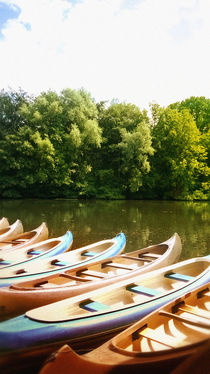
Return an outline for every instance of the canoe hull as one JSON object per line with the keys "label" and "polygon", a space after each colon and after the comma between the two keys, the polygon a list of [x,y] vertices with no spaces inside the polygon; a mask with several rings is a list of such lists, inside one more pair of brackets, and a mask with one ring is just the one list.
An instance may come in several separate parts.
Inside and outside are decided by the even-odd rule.
{"label": "canoe hull", "polygon": [[0,229],[2,229],[8,227],[9,225],[8,219],[6,217],[2,217],[0,220]]}
{"label": "canoe hull", "polygon": [[[17,274],[23,265],[14,265],[12,268],[12,272],[10,272],[11,266],[7,269],[3,269],[0,278],[0,287],[10,286],[11,284],[21,282],[21,281],[32,280],[42,277],[61,272],[61,266],[51,266],[52,261],[65,260],[68,262],[66,265],[62,266],[62,271],[77,268],[83,264],[85,265],[94,262],[115,256],[123,251],[125,247],[126,243],[126,238],[124,234],[120,233],[114,238],[110,240],[105,240],[101,242],[95,243],[70,252],[65,254],[61,254],[61,257],[54,257],[63,252],[63,250],[54,252],[47,255],[44,257],[50,257],[50,260],[46,259],[37,260],[33,265],[26,263],[24,267],[27,269],[27,267],[32,268],[21,274]],[[74,260],[74,256],[76,256],[79,250],[79,254],[84,251],[88,250],[100,243],[106,244],[107,246],[105,250],[102,250],[95,255],[90,257],[86,257],[85,260]]]}
{"label": "canoe hull", "polygon": [[11,243],[6,243],[0,242],[1,254],[2,255],[7,254],[12,252],[17,254],[17,263],[18,261],[19,252],[14,252],[14,250],[25,248],[26,248],[31,245],[48,239],[48,228],[45,222],[43,222],[40,226],[35,229],[28,232],[24,232],[11,239]]}
{"label": "canoe hull", "polygon": [[[95,373],[99,374],[114,373],[147,373],[154,373],[159,369],[165,373],[169,373],[181,361],[187,358],[204,357],[204,353],[210,352],[210,311],[209,307],[210,287],[210,283],[199,288],[168,304],[162,308],[147,316],[102,345],[96,349],[84,355],[79,355],[75,352],[67,345],[60,348],[58,352],[51,356],[48,363],[44,364],[40,374],[53,374],[59,371],[65,374],[72,372],[79,374],[90,374]],[[184,307],[191,306],[193,312],[196,313],[196,318],[191,317],[194,316],[178,309]],[[181,364],[182,371],[178,373],[186,373],[185,369],[186,365],[184,362],[184,368]],[[207,361],[204,367],[208,373]],[[206,318],[201,318],[202,312]],[[182,317],[178,314],[182,312]],[[164,329],[159,329],[164,325]],[[176,325],[177,318],[179,321]],[[142,333],[144,337],[142,340]]]}
{"label": "canoe hull", "polygon": [[[92,291],[92,290],[107,286],[115,282],[119,282],[144,273],[172,264],[178,260],[181,252],[181,241],[178,235],[176,233],[172,238],[161,244],[167,243],[169,249],[166,253],[156,260],[142,267],[122,275],[115,276],[92,282],[83,282],[83,284],[72,287],[48,287],[45,289],[21,290],[21,287],[6,287],[0,289],[0,316],[5,315],[17,315],[30,309],[51,303],[63,299],[71,297]],[[46,278],[42,278],[38,280],[38,282],[45,281]],[[114,261],[116,262],[120,256],[117,256]],[[121,257],[125,257],[122,254]],[[81,267],[77,269],[83,269]],[[136,251],[131,253],[135,253]]]}
{"label": "canoe hull", "polygon": [[[0,229],[0,241],[6,240],[10,240],[14,238],[18,235],[23,233],[23,227],[22,222],[18,219],[11,225]],[[1,245],[0,248],[1,250]]]}
{"label": "canoe hull", "polygon": [[[193,281],[160,297],[154,298],[148,302],[127,306],[122,309],[111,310],[106,313],[93,314],[86,317],[71,318],[70,320],[54,321],[54,322],[34,320],[33,315],[33,311],[37,315],[36,309],[27,313],[27,315],[20,316],[1,323],[0,328],[0,365],[5,367],[12,359],[19,360],[24,359],[26,363],[31,354],[39,360],[44,354],[52,352],[63,344],[69,344],[76,350],[81,353],[94,348],[102,343],[109,338],[143,317],[171,301],[180,297],[198,287],[210,281],[210,275],[209,268],[203,272]],[[53,304],[52,308],[57,312],[57,305]],[[66,300],[58,303],[63,309],[63,304]],[[107,292],[103,288],[100,293]],[[199,262],[199,259],[193,260]],[[91,296],[97,292],[91,293]]]}

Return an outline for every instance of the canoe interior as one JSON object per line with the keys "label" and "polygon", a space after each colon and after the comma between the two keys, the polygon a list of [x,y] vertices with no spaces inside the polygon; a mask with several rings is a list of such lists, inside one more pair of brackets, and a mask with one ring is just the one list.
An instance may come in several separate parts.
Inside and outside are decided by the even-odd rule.
{"label": "canoe interior", "polygon": [[[27,260],[48,251],[54,247],[55,247],[61,242],[58,240],[55,240],[44,243],[38,243],[32,247],[22,248],[18,249],[18,251],[9,251],[5,253],[1,253],[0,257],[0,264],[1,266],[1,262],[6,261],[13,263],[17,261],[19,262],[23,260]],[[30,237],[32,238],[34,235]],[[20,245],[20,240],[19,243]]]}
{"label": "canoe interior", "polygon": [[[74,298],[70,298],[57,303],[56,308],[52,305],[48,305],[43,307],[31,310],[26,313],[28,317],[42,321],[61,321],[74,319],[76,315],[79,318],[110,311],[120,309],[149,301],[172,291],[178,289],[198,276],[209,267],[209,262],[202,260],[175,267],[173,274],[169,271],[155,273],[152,277],[147,276],[142,278],[141,276],[134,278],[131,282],[119,287],[114,288],[110,287],[103,289],[99,292],[93,292],[89,298],[87,293],[82,297]],[[175,275],[179,275],[178,279],[172,275]]]}
{"label": "canoe interior", "polygon": [[172,306],[163,308],[162,313],[161,310],[137,323],[131,328],[115,337],[112,341],[112,346],[115,351],[125,355],[140,356],[143,354],[152,355],[167,351],[171,351],[175,349],[179,350],[179,349],[192,347],[210,339],[210,294],[209,287],[204,287],[202,292],[190,294],[186,298],[181,301],[174,302]]}
{"label": "canoe interior", "polygon": [[[36,263],[30,263],[30,262],[20,265],[14,266],[10,268],[4,269],[1,270],[1,277],[10,277],[15,276],[19,274],[25,274],[30,273],[34,274],[38,272],[45,271],[57,269],[61,269],[66,266],[68,266],[81,261],[89,259],[99,254],[104,251],[108,250],[111,246],[116,243],[112,240],[108,240],[100,244],[95,243],[92,245],[78,249],[73,250],[69,252],[55,256],[50,259],[37,260]],[[44,250],[50,249],[51,243],[48,248],[44,248]],[[53,241],[53,245],[55,244]]]}
{"label": "canoe interior", "polygon": [[7,227],[1,228],[0,229],[0,236],[10,231],[10,226]]}
{"label": "canoe interior", "polygon": [[129,253],[126,255],[117,256],[113,259],[105,260],[99,263],[91,264],[87,266],[89,267],[84,267],[77,269],[68,270],[64,272],[57,275],[53,275],[42,279],[20,283],[13,286],[13,288],[18,289],[25,289],[29,290],[33,289],[35,290],[40,289],[51,288],[66,287],[64,286],[72,287],[83,284],[88,281],[99,281],[111,277],[118,276],[126,274],[130,271],[141,269],[145,268],[145,267],[158,259],[165,254],[168,249],[168,245],[164,244],[160,244],[151,247],[150,249],[140,250]]}

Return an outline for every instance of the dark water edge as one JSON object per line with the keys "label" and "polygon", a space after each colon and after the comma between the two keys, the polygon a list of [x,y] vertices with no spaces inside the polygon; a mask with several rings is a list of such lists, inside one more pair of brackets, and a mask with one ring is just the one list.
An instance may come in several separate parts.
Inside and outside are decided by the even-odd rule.
{"label": "dark water edge", "polygon": [[157,201],[125,200],[106,201],[102,200],[78,200],[58,199],[54,200],[28,199],[22,200],[0,200],[0,217],[6,216],[12,224],[18,217],[23,222],[25,232],[40,225],[44,220],[48,225],[50,237],[55,237],[63,234],[68,230],[72,231],[74,238],[73,248],[77,248],[99,240],[111,238],[120,232],[125,232],[127,240],[126,253],[152,244],[161,242],[167,239],[176,232],[180,235],[183,247],[181,260],[194,257],[208,255],[210,252],[210,202]]}

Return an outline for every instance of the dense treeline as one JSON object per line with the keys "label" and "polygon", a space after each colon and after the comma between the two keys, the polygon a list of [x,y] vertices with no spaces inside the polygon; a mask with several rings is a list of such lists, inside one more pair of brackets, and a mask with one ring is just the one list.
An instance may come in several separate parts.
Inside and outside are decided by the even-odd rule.
{"label": "dense treeline", "polygon": [[210,135],[210,99],[203,97],[192,97],[181,102],[174,103],[165,108],[151,103],[151,118],[145,110],[141,111],[137,106],[131,104],[112,102],[108,107],[105,102],[96,103],[85,90],[64,89],[60,95],[52,91],[42,93],[37,97],[32,97],[22,91],[0,91],[0,196],[12,198],[23,197],[73,197],[117,199],[121,198],[160,199],[209,199],[209,176],[210,172],[209,161]]}

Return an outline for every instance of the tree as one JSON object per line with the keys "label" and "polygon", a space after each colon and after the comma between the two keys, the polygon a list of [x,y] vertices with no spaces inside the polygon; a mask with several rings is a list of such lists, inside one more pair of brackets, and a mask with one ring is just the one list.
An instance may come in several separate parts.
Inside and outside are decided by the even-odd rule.
{"label": "tree", "polygon": [[24,118],[19,111],[20,107],[25,103],[26,103],[30,102],[31,98],[24,91],[20,90],[16,92],[17,91],[9,90],[7,93],[5,90],[1,90],[0,93],[0,136],[4,136],[5,134],[12,133],[17,130],[22,126],[26,123],[25,122]]}
{"label": "tree", "polygon": [[189,98],[180,102],[177,102],[173,104],[172,104],[168,106],[173,109],[179,109],[177,110],[181,111],[184,109],[188,109],[192,116],[197,126],[201,133],[205,133],[209,131],[210,129],[210,99],[205,98],[204,96],[198,97],[193,97],[193,96]]}
{"label": "tree", "polygon": [[176,109],[166,108],[161,115],[157,124],[153,130],[153,145],[155,150],[155,154],[152,163],[152,168],[151,173],[154,184],[153,188],[159,198],[188,199],[192,199],[205,194],[203,187],[207,180],[209,175],[209,169],[206,163],[207,153],[205,147],[200,143],[201,136],[194,120],[187,109],[179,111]]}
{"label": "tree", "polygon": [[110,196],[110,191],[113,191],[113,196],[122,196],[129,193],[138,191],[142,184],[142,176],[149,171],[148,155],[152,153],[150,129],[149,128],[149,120],[146,111],[141,112],[139,108],[131,104],[120,103],[116,104],[114,102],[108,109],[104,110],[99,123],[103,130],[103,136],[104,140],[102,144],[100,170],[99,177],[100,189]]}

